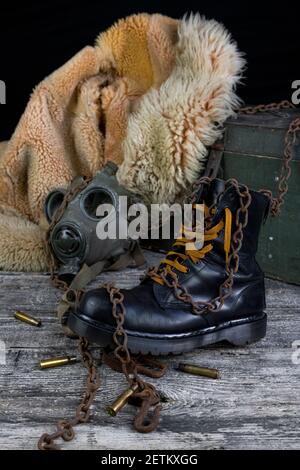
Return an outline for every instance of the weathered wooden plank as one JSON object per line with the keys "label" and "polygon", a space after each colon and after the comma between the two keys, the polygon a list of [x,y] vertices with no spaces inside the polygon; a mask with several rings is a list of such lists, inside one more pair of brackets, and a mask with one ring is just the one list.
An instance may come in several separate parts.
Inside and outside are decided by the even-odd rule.
{"label": "weathered wooden plank", "polygon": [[[193,353],[184,356],[181,360],[220,368],[223,379],[216,381],[185,375],[171,369],[165,377],[156,382],[165,400],[160,430],[160,448],[169,448],[171,433],[177,430],[171,443],[175,446],[177,433],[183,433],[186,437],[195,436],[199,432],[197,444],[206,448],[216,444],[220,430],[226,429],[226,439],[222,436],[222,447],[235,449],[237,437],[239,441],[237,448],[262,447],[254,437],[254,431],[260,434],[260,440],[264,442],[264,447],[295,448],[300,444],[299,424],[300,409],[299,398],[300,394],[299,367],[291,363],[291,354],[284,349],[258,351],[251,347],[244,349],[203,350],[197,354]],[[5,374],[0,375],[1,402],[0,413],[2,424],[0,431],[0,446],[6,446],[6,434],[16,421],[21,423],[21,432],[27,433],[34,423],[43,431],[54,425],[56,419],[72,415],[84,387],[85,371],[78,365],[65,368],[40,372],[36,367],[39,351],[21,351],[17,360],[11,357]],[[124,386],[123,377],[105,368],[102,371],[103,385],[95,403],[93,423],[101,437],[104,425],[114,428],[114,443],[120,442],[119,431],[128,425],[129,441],[133,416],[133,407],[128,407],[114,420],[105,414],[105,406],[110,403]],[[82,429],[78,440],[75,444],[76,448],[90,444],[81,437]],[[196,448],[194,439],[186,441],[184,448]],[[26,445],[30,448],[36,444],[32,438]],[[246,443],[245,436],[248,432],[250,441]],[[173,358],[170,362],[174,364],[179,359]],[[96,431],[90,428],[88,434]],[[13,351],[13,356],[17,356],[17,351]],[[205,443],[200,437],[205,435]],[[134,447],[134,439],[130,443]],[[44,352],[50,354],[52,350]]]}
{"label": "weathered wooden plank", "polygon": [[[226,354],[226,352],[209,352],[184,358],[193,363],[217,367],[221,372],[222,380],[214,381],[182,374],[170,368],[166,376],[159,380],[152,380],[157,386],[164,399],[164,417],[186,414],[206,420],[210,420],[212,411],[216,412],[216,419],[231,419],[234,411],[234,419],[253,417],[264,419],[278,418],[287,416],[298,420],[290,426],[299,426],[300,397],[299,368],[291,363],[291,357],[284,351],[277,350],[263,354]],[[80,365],[62,369],[40,372],[35,367],[35,362],[26,355],[26,364],[14,369],[8,368],[7,373],[1,376],[1,395],[0,414],[2,422],[13,423],[20,419],[24,422],[36,421],[37,417],[46,423],[62,416],[71,415],[83,391],[86,373]],[[96,401],[97,414],[105,416],[104,409],[120,392],[126,385],[122,376],[103,366],[99,371],[102,378],[102,385]],[[120,416],[121,421],[127,412],[127,408]],[[111,424],[119,421],[119,417],[115,420],[110,420]]]}
{"label": "weathered wooden plank", "polygon": [[[1,307],[0,318],[0,338],[6,342],[8,348],[44,348],[55,347],[62,352],[67,348],[74,348],[74,341],[64,337],[55,316],[55,308],[60,294],[49,285],[49,280],[47,276],[36,275],[33,288],[27,288],[31,283],[28,276],[9,276],[4,288],[0,289],[2,301],[5,308]],[[292,285],[287,286],[277,281],[266,280],[267,312],[269,316],[269,325],[267,337],[257,345],[258,349],[276,345],[290,348],[293,341],[299,339],[300,325],[300,287]],[[118,273],[114,273],[116,284],[122,287],[129,287],[138,284],[141,274],[137,269]],[[16,309],[24,310],[42,319],[43,325],[39,330],[15,320],[13,316]],[[101,275],[94,285],[98,285],[102,282],[106,282],[111,273]],[[16,290],[14,278],[20,283]]]}
{"label": "weathered wooden plank", "polygon": [[[156,432],[145,435],[138,434],[128,427],[123,425],[116,427],[108,425],[97,426],[92,423],[88,425],[82,425],[78,430],[75,442],[63,443],[63,449],[72,449],[76,446],[77,450],[85,449],[90,450],[169,450],[185,449],[189,450],[232,449],[236,450],[253,449],[263,450],[268,449],[282,449],[286,450],[299,449],[299,437],[297,431],[290,428],[289,420],[274,421],[274,427],[270,428],[266,427],[263,421],[259,423],[254,420],[247,422],[231,424],[227,422],[218,428],[212,415],[211,419],[212,427],[206,430],[202,425],[202,421],[198,420],[198,426],[195,432],[184,431]],[[11,449],[36,449],[36,443],[41,435],[45,432],[45,426],[32,424],[24,426],[17,424],[7,426],[1,441],[2,450]]]}
{"label": "weathered wooden plank", "polygon": [[[161,433],[157,431],[147,435],[138,434],[131,429],[124,425],[116,427],[106,426],[97,427],[92,425],[81,426],[76,438],[76,449],[101,450],[135,450],[184,449],[187,443],[190,449],[216,449],[223,448],[224,443],[224,439],[222,435],[208,436],[200,432],[192,433],[181,433],[175,432],[165,433],[165,439],[161,440]],[[2,449],[35,449],[37,440],[45,430],[44,426],[38,425],[32,425],[20,428],[18,425],[10,425],[6,428],[6,432],[1,441],[2,445]],[[64,443],[64,449],[74,449],[74,442],[70,443]]]}
{"label": "weathered wooden plank", "polygon": [[[59,351],[63,351],[69,348],[75,348],[74,340],[68,339],[62,334],[62,330],[58,322],[54,317],[53,312],[48,312],[47,317],[46,314],[39,315],[43,322],[42,328],[34,329],[15,320],[12,313],[10,317],[5,319],[0,320],[0,339],[4,341],[9,349],[16,348],[20,349],[35,348],[43,349],[52,347]],[[292,343],[300,338],[300,309],[293,307],[283,307],[279,308],[271,308],[266,310],[268,314],[268,329],[266,338],[255,346],[259,349],[278,346],[288,348],[290,348]],[[35,314],[34,310],[30,310],[30,313]]]}
{"label": "weathered wooden plank", "polygon": [[[2,272],[0,275],[0,320],[11,315],[11,312],[18,308],[28,309],[35,312],[39,312],[49,314],[54,308],[61,294],[51,284],[49,275],[41,273],[12,273]],[[121,287],[128,288],[138,284],[147,266],[139,268],[130,268],[116,272],[107,272],[98,277],[96,281],[90,285],[90,287],[99,285],[107,282],[114,282]],[[164,255],[149,252],[145,252],[146,261],[148,266],[157,264]]]}
{"label": "weathered wooden plank", "polygon": [[[16,309],[24,309],[35,313],[39,313],[46,316],[43,318],[51,318],[57,302],[60,297],[60,292],[51,285],[48,275],[38,274],[0,274],[0,321],[10,318]],[[266,281],[266,288],[267,306],[270,308],[285,307],[292,308],[300,306],[299,301],[299,287],[294,285],[288,285],[268,279]],[[139,283],[144,270],[132,269],[122,271],[106,273],[102,274],[90,287],[98,286],[106,282],[114,282],[120,287],[125,288],[129,288]]]}
{"label": "weathered wooden plank", "polygon": [[[211,347],[176,358],[168,359],[170,369],[165,377],[155,382],[164,399],[162,418],[158,431],[149,435],[138,435],[132,428],[134,409],[129,406],[114,420],[105,413],[105,406],[113,400],[125,386],[124,379],[121,375],[111,371],[105,366],[101,366],[102,385],[93,408],[93,418],[91,424],[79,427],[75,442],[64,444],[64,448],[89,449],[240,449],[297,449],[300,445],[300,366],[292,363],[292,341],[300,339],[300,317],[299,313],[300,287],[267,280],[267,295],[269,319],[268,337],[260,343],[244,348],[233,348],[223,345]],[[37,366],[39,359],[59,354],[73,354],[76,350],[76,342],[64,337],[59,326],[53,316],[53,310],[58,297],[56,290],[50,286],[48,277],[40,274],[1,274],[0,279],[0,339],[5,339],[8,347],[7,366],[0,366],[0,445],[2,449],[35,448],[37,440],[42,433],[53,429],[57,419],[71,417],[83,391],[86,372],[80,364],[59,369],[40,371]],[[217,368],[221,371],[222,380],[214,381],[179,373],[171,367],[179,360]],[[43,317],[44,327],[38,330],[11,319],[15,308],[27,310]],[[118,273],[107,273],[100,278],[105,281],[114,276],[119,286],[128,287],[138,283],[141,272],[137,270],[129,270]]]}

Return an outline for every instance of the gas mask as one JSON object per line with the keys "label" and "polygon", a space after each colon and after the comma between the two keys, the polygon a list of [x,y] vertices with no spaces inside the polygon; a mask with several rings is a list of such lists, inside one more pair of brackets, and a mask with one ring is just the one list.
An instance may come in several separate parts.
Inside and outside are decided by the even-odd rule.
{"label": "gas mask", "polygon": [[[120,196],[126,196],[128,205],[139,202],[134,195],[119,184],[116,177],[117,167],[113,162],[108,162],[102,171],[98,172],[89,184],[72,197],[66,206],[62,215],[55,224],[56,215],[66,196],[66,191],[58,189],[49,194],[45,203],[45,211],[48,222],[51,224],[48,238],[51,249],[56,259],[60,264],[58,278],[69,283],[79,271],[83,265],[92,266],[98,263],[99,272],[106,266],[113,266],[118,260],[125,259],[128,265],[129,256],[138,253],[138,242],[129,238],[124,239],[116,238],[99,239],[97,235],[97,224],[105,217],[107,221],[111,217],[115,217],[115,222],[117,227],[123,224],[127,224],[127,214],[122,214],[120,210]],[[99,206],[109,204],[114,209],[113,214],[97,215]],[[77,178],[73,184],[74,188],[84,186],[82,178]],[[137,260],[137,264],[141,264],[143,260],[140,255]]]}
{"label": "gas mask", "polygon": [[[119,270],[131,265],[140,266],[146,262],[140,247],[139,240],[130,236],[99,238],[97,231],[98,225],[101,221],[107,223],[112,218],[116,227],[127,226],[129,221],[128,212],[121,209],[121,198],[127,196],[127,206],[143,202],[119,184],[116,175],[118,168],[114,163],[108,162],[102,171],[98,172],[94,178],[88,183],[81,177],[75,179],[68,190],[58,189],[49,194],[45,203],[45,213],[50,226],[47,238],[51,251],[59,266],[58,273],[54,278],[56,286],[60,287],[62,282],[65,291],[58,305],[57,314],[66,335],[70,336],[74,335],[67,326],[68,312],[69,308],[75,305],[79,293],[104,270]],[[169,240],[147,239],[143,241],[142,246],[149,249],[160,246],[160,251],[168,251],[173,243],[172,235]],[[99,208],[103,208],[104,204],[111,208],[111,212],[99,214]]]}

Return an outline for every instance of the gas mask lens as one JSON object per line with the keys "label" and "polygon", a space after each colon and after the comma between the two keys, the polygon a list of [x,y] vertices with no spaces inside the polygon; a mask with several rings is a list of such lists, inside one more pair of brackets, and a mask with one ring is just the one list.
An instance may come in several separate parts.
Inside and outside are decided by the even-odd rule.
{"label": "gas mask lens", "polygon": [[115,204],[112,196],[109,192],[102,188],[100,189],[91,189],[83,198],[81,207],[84,213],[89,217],[95,220],[99,220],[104,218],[109,214],[111,210],[106,211],[102,211],[102,215],[97,215],[97,209],[102,205],[106,205],[106,209],[112,208]]}
{"label": "gas mask lens", "polygon": [[52,238],[52,246],[54,247],[55,251],[58,256],[67,257],[73,257],[79,254],[84,244],[81,234],[77,228],[69,224],[67,224],[58,227],[55,231]]}
{"label": "gas mask lens", "polygon": [[48,196],[45,203],[45,209],[46,217],[49,223],[52,221],[55,214],[57,210],[61,205],[64,199],[66,191],[62,190],[57,190],[52,192],[48,195]]}

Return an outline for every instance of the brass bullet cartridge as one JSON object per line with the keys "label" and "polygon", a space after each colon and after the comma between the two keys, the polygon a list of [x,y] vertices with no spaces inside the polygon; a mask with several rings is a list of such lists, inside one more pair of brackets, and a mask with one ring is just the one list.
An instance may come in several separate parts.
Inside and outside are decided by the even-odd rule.
{"label": "brass bullet cartridge", "polygon": [[213,379],[219,379],[220,377],[220,372],[216,369],[201,367],[195,365],[179,363],[176,368],[180,371],[189,374],[201,376],[206,377]]}
{"label": "brass bullet cartridge", "polygon": [[40,361],[40,367],[41,369],[45,369],[63,366],[66,365],[77,363],[78,361],[77,357],[73,357],[68,356],[64,357],[58,358],[53,358],[45,360]]}
{"label": "brass bullet cartridge", "polygon": [[18,311],[16,311],[15,314],[15,318],[21,321],[31,325],[33,326],[40,327],[42,323],[41,324],[41,320],[37,319],[36,319],[33,317],[24,312]]}
{"label": "brass bullet cartridge", "polygon": [[107,407],[107,411],[109,415],[114,417],[118,414],[121,409],[125,407],[128,402],[129,398],[133,395],[138,388],[138,385],[135,385],[126,390],[115,400],[111,406]]}

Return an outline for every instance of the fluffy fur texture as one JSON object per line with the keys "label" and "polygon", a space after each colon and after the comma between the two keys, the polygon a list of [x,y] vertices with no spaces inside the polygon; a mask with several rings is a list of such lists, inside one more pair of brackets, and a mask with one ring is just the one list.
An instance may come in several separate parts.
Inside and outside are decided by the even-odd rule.
{"label": "fluffy fur texture", "polygon": [[87,47],[41,83],[34,92],[11,140],[0,145],[0,269],[11,270],[38,271],[47,269],[48,261],[43,242],[46,225],[43,213],[43,205],[48,192],[57,187],[66,187],[77,174],[93,176],[109,158],[120,165],[118,175],[119,181],[130,189],[143,196],[146,202],[173,202],[180,199],[184,191],[199,175],[205,166],[207,148],[221,135],[223,122],[239,103],[234,91],[243,66],[242,58],[224,27],[214,21],[208,21],[197,15],[179,21],[159,15],[140,14],[121,20],[97,39],[95,47]]}
{"label": "fluffy fur texture", "polygon": [[124,161],[121,165],[118,173],[120,183],[142,195],[147,202],[173,203],[189,185],[194,182],[204,168],[209,147],[221,136],[223,123],[240,104],[234,91],[240,76],[244,62],[229,34],[223,26],[215,21],[208,21],[198,15],[183,19],[178,28],[178,42],[176,48],[176,64],[169,78],[157,89],[152,89],[144,95],[139,104],[139,110],[129,117],[127,136],[124,143]]}

